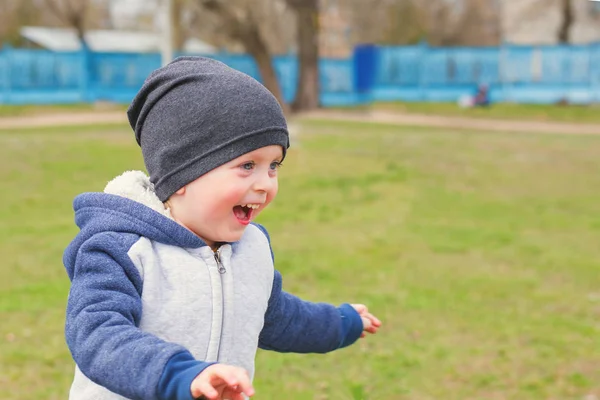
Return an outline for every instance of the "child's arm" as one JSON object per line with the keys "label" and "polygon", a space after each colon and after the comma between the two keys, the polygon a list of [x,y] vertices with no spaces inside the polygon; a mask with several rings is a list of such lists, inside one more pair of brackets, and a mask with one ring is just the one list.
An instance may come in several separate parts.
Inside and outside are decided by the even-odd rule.
{"label": "child's arm", "polygon": [[[370,314],[364,305],[356,305],[344,304],[337,308],[329,304],[307,302],[282,290],[282,278],[280,273],[275,270],[272,290],[265,318],[264,326],[259,338],[259,348],[284,352],[313,353],[324,353],[351,345],[366,332],[376,333],[381,323],[377,318]],[[262,231],[266,238],[270,247],[270,237],[266,229],[261,224],[253,224]],[[270,248],[273,261],[275,256]]]}
{"label": "child's arm", "polygon": [[[282,290],[282,279],[279,272],[275,270],[275,276],[268,308],[265,317],[265,323],[259,339],[259,348],[283,352],[312,353],[324,353],[351,345],[362,336],[364,330],[374,333],[380,322],[374,318],[374,326],[369,326],[372,316],[364,309],[358,309],[365,306],[344,304],[337,308],[329,304],[307,302]],[[363,319],[361,314],[364,314],[365,322]]]}
{"label": "child's arm", "polygon": [[72,284],[67,307],[66,326],[66,340],[73,357],[80,370],[91,380],[122,396],[133,399],[192,399],[190,388],[195,377],[211,364],[195,360],[191,353],[181,346],[164,341],[137,328],[140,321],[142,310],[141,296],[142,279],[126,252],[138,236],[112,233],[100,233],[87,240],[79,251],[74,269],[70,274]]}

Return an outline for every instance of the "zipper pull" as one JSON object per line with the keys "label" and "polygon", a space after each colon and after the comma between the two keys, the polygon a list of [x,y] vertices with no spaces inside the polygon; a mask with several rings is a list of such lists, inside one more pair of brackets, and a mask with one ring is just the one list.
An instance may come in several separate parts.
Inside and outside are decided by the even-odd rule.
{"label": "zipper pull", "polygon": [[218,249],[218,250],[214,252],[214,257],[217,264],[219,273],[222,274],[226,273],[226,270],[220,259],[220,255],[219,253],[220,249]]}

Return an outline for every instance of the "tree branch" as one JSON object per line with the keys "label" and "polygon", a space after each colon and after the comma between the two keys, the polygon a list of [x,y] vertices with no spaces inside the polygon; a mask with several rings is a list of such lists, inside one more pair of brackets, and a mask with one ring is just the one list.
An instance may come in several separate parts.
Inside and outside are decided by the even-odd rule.
{"label": "tree branch", "polygon": [[221,17],[223,24],[231,37],[237,40],[242,40],[243,36],[249,29],[248,19],[238,13],[235,12],[233,8],[227,5],[224,1],[218,0],[200,0],[200,4],[207,10],[216,13]]}
{"label": "tree branch", "polygon": [[65,15],[56,1],[57,0],[44,0],[44,3],[53,15],[60,20],[66,23],[69,21],[65,21]]}
{"label": "tree branch", "polygon": [[75,7],[71,1],[72,0],[65,0],[64,3],[66,3],[64,9],[60,6],[58,0],[44,0],[44,3],[51,12],[61,21],[70,27],[75,29],[78,39],[85,44],[85,20],[88,4],[88,0],[77,0],[80,7]]}

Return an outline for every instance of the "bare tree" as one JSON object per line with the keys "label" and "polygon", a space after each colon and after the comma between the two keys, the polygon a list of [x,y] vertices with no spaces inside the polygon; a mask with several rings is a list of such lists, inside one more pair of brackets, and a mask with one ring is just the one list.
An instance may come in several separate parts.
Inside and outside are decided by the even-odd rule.
{"label": "bare tree", "polygon": [[213,13],[220,18],[221,24],[220,29],[228,34],[228,36],[242,44],[244,48],[254,59],[257,64],[264,85],[274,95],[281,105],[283,109],[287,112],[287,107],[283,99],[281,88],[272,60],[271,53],[268,47],[265,37],[260,28],[261,22],[254,13],[255,8],[255,4],[251,7],[246,3],[240,3],[229,0],[198,0],[203,8]]}
{"label": "bare tree", "polygon": [[[535,1],[530,1],[528,5],[524,7],[517,19],[513,21],[507,29],[514,29],[519,27],[520,25],[529,23],[533,20],[546,17],[548,12],[558,12],[560,17],[559,25],[556,31],[556,39],[558,43],[567,44],[571,42],[571,31],[573,26],[576,21],[573,5],[573,0],[537,0]],[[506,2],[508,0],[502,0]]]}
{"label": "bare tree", "polygon": [[34,0],[4,0],[0,2],[0,45],[7,43],[14,45],[19,44],[22,39],[20,35],[20,27],[38,23],[41,16],[38,8],[35,7]]}
{"label": "bare tree", "polygon": [[44,3],[53,15],[65,24],[75,29],[78,38],[82,46],[87,46],[85,37],[86,27],[86,16],[89,5],[89,0],[44,0]]}
{"label": "bare tree", "polygon": [[560,5],[561,21],[558,32],[558,39],[559,43],[570,43],[570,36],[571,28],[575,20],[574,15],[572,4],[572,0],[560,0]]}
{"label": "bare tree", "polygon": [[169,14],[171,19],[170,23],[173,29],[172,34],[172,43],[174,51],[182,51],[186,41],[190,38],[192,33],[191,24],[199,22],[196,20],[192,20],[198,15],[194,6],[196,1],[190,0],[173,0],[170,2],[172,9]]}
{"label": "bare tree", "polygon": [[319,104],[319,68],[318,64],[319,56],[319,46],[318,42],[319,26],[319,7],[318,0],[286,0],[288,5],[295,11],[297,20],[297,36],[299,63],[299,78],[297,84],[296,96],[292,106],[293,111],[306,111],[318,108]]}
{"label": "bare tree", "polygon": [[386,15],[386,22],[383,29],[381,41],[384,44],[399,45],[416,44],[427,36],[427,24],[425,8],[418,3],[412,0],[390,2]]}
{"label": "bare tree", "polygon": [[497,0],[456,0],[451,2],[446,0],[432,0],[425,2],[418,0],[381,0],[379,7],[372,7],[372,4],[363,0],[348,0],[347,6],[351,9],[351,23],[354,29],[354,43],[366,42],[393,45],[401,45],[414,44],[424,39],[434,46],[479,45],[494,45],[500,42],[500,21],[498,17],[499,11],[496,5]]}

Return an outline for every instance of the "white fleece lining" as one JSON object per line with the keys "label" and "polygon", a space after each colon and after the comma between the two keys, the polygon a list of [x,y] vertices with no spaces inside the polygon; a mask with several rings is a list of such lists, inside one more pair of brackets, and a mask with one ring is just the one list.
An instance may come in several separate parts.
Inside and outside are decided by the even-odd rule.
{"label": "white fleece lining", "polygon": [[154,186],[150,181],[147,175],[141,171],[127,171],[108,182],[104,190],[105,193],[124,197],[142,204],[154,210],[173,220],[170,211],[160,200],[155,193]]}

